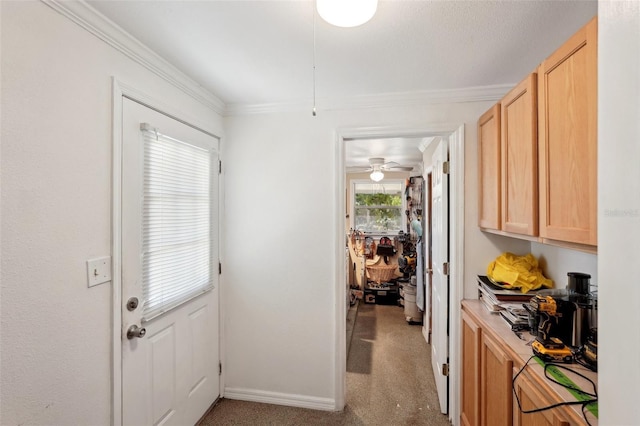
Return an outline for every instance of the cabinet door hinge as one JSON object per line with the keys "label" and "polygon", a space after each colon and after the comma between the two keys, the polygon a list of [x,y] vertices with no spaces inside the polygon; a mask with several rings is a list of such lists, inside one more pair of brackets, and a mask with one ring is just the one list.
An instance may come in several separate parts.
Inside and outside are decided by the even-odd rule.
{"label": "cabinet door hinge", "polygon": [[220,361],[219,366],[219,375],[223,374],[222,373],[222,365]]}
{"label": "cabinet door hinge", "polygon": [[450,162],[448,161],[446,161],[442,163],[442,170],[443,174],[449,174],[450,172]]}
{"label": "cabinet door hinge", "polygon": [[449,364],[443,364],[442,367],[442,372],[441,372],[443,376],[449,376]]}
{"label": "cabinet door hinge", "polygon": [[219,261],[218,270],[220,276],[222,272],[222,270],[221,261],[220,263]]}
{"label": "cabinet door hinge", "polygon": [[449,262],[444,262],[443,265],[443,274],[447,276],[449,275],[450,271],[450,266]]}

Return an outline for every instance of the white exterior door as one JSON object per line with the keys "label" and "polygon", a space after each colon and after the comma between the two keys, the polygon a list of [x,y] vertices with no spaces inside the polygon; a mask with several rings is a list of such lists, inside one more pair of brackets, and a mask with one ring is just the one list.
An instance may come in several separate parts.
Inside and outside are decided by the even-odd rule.
{"label": "white exterior door", "polygon": [[432,364],[441,411],[446,414],[448,410],[448,378],[443,372],[444,365],[448,363],[449,347],[448,333],[449,299],[448,291],[449,277],[444,265],[449,262],[448,231],[449,227],[448,222],[449,213],[448,190],[448,175],[443,172],[443,164],[448,161],[448,140],[442,138],[432,157],[432,189],[431,193],[432,205],[432,258],[433,262],[432,289]]}
{"label": "white exterior door", "polygon": [[[122,425],[194,425],[219,395],[218,180],[218,139],[123,97],[122,164],[122,390]],[[158,156],[153,140],[141,128],[141,123],[149,123],[148,130],[153,126],[156,135],[167,135],[174,152],[161,151]],[[189,184],[182,185],[196,169],[205,186],[195,189]],[[190,242],[184,235],[195,228],[212,237]],[[177,296],[179,286],[181,291],[196,281],[199,286],[185,296]],[[159,165],[171,175],[171,179],[159,178],[153,168]],[[128,331],[133,325],[145,330],[128,336]],[[138,307],[127,306],[132,297],[138,299]],[[148,286],[150,282],[165,285],[160,289]],[[156,199],[173,198],[168,203]],[[166,159],[171,156],[173,164]]]}

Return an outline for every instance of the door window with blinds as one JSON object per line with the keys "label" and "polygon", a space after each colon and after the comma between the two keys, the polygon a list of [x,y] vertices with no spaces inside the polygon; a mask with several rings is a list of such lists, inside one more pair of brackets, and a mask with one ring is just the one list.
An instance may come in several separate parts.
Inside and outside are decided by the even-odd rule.
{"label": "door window with blinds", "polygon": [[148,321],[213,288],[214,262],[212,258],[213,232],[213,202],[212,191],[217,191],[213,186],[212,174],[215,169],[213,162],[215,152],[212,147],[196,146],[188,141],[178,140],[164,134],[144,122],[140,127],[143,138],[144,152],[142,211],[142,274],[143,308],[142,321]]}

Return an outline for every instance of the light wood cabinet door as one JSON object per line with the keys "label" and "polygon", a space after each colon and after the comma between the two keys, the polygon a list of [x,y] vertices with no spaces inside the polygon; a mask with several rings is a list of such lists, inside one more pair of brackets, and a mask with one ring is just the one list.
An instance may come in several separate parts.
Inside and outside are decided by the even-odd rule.
{"label": "light wood cabinet door", "polygon": [[480,369],[480,350],[481,328],[464,312],[462,312],[462,370],[461,381],[462,391],[461,415],[460,419],[463,426],[476,426],[480,425],[480,385],[479,379]]}
{"label": "light wood cabinet door", "polygon": [[501,107],[499,102],[482,115],[478,121],[478,227],[497,230],[501,229],[501,172],[500,123],[501,118],[500,113]]}
{"label": "light wood cabinet door", "polygon": [[507,94],[501,102],[501,158],[502,180],[502,200],[501,229],[507,232],[532,236],[538,236],[538,173],[537,150],[537,83],[536,74],[532,73]]}
{"label": "light wood cabinet door", "polygon": [[540,170],[539,182],[540,196],[540,236],[550,239],[597,246],[597,51],[597,22],[595,17],[540,65],[538,72],[539,110],[538,114]]}
{"label": "light wood cabinet door", "polygon": [[512,391],[512,380],[513,362],[497,342],[486,334],[482,332],[481,339],[481,352],[480,357],[481,361],[480,380],[480,415],[481,419],[480,424],[486,426],[510,426],[513,420],[512,415],[513,404]]}
{"label": "light wood cabinet door", "polygon": [[562,417],[561,409],[556,408],[554,409],[531,413],[524,413],[521,411],[530,411],[538,408],[547,407],[559,401],[550,401],[548,397],[542,394],[531,380],[526,373],[519,375],[514,384],[514,390],[520,402],[519,407],[516,397],[513,402],[514,420],[514,426],[569,426],[571,423]]}

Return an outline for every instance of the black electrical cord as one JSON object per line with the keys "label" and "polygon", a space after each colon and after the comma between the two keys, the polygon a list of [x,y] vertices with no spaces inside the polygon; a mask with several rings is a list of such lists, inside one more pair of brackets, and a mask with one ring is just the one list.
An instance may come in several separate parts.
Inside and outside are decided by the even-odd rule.
{"label": "black electrical cord", "polygon": [[[596,386],[594,382],[588,378],[574,370],[568,368],[561,364],[549,363],[545,363],[544,372],[546,378],[559,385],[566,388],[583,394],[587,396],[593,397],[593,399],[582,401],[567,401],[549,405],[549,406],[537,408],[529,410],[523,410],[515,386],[516,379],[525,369],[534,356],[532,355],[525,363],[512,380],[512,388],[520,411],[526,414],[544,411],[563,406],[576,405],[581,405],[581,411],[584,419],[587,425],[591,426],[591,424],[587,418],[585,411],[586,406],[590,404],[598,401]],[[594,393],[589,393],[577,388],[563,384],[548,375],[547,370],[550,366],[560,367],[561,368],[576,374],[590,382],[594,389]]]}
{"label": "black electrical cord", "polygon": [[[544,369],[545,377],[551,381],[570,390],[572,390],[597,399],[597,391],[595,383],[590,379],[577,371],[569,368],[564,365],[555,363],[546,363]],[[549,376],[547,371],[550,366],[553,366],[558,369],[562,369],[568,371],[585,379],[592,385],[593,389],[593,393],[587,392],[581,389],[558,382],[555,378]]]}
{"label": "black electrical cord", "polygon": [[585,361],[584,360],[584,356],[583,358],[582,352],[578,352],[575,356],[575,361],[579,364],[587,368],[592,371],[597,372],[597,367]]}

